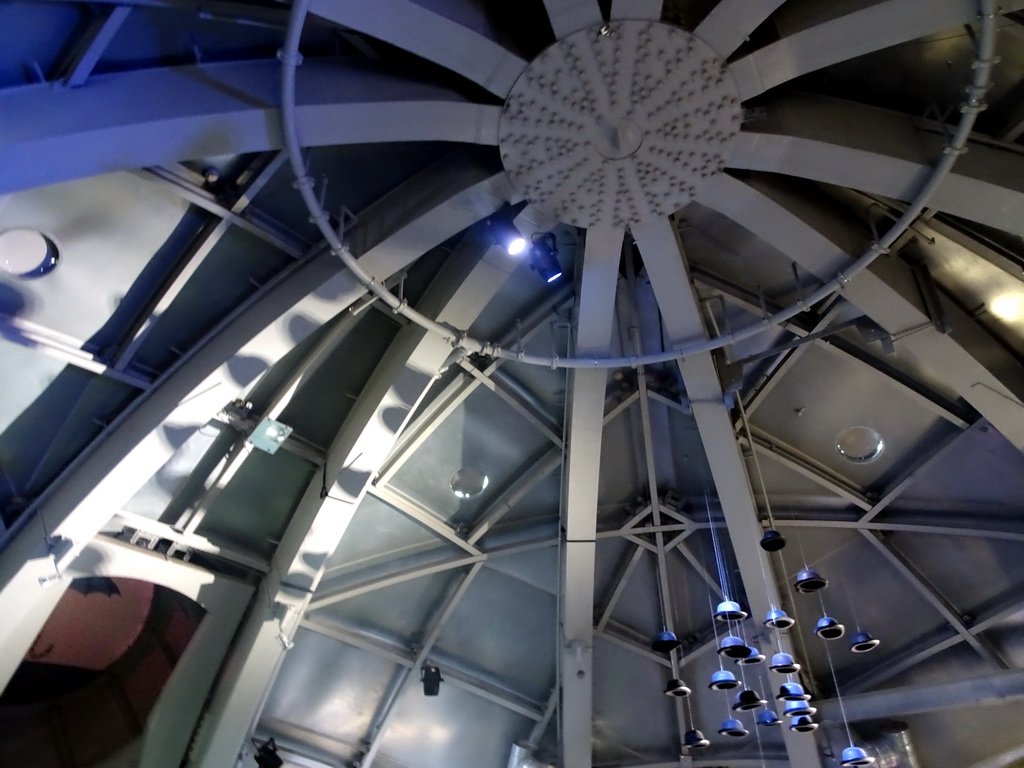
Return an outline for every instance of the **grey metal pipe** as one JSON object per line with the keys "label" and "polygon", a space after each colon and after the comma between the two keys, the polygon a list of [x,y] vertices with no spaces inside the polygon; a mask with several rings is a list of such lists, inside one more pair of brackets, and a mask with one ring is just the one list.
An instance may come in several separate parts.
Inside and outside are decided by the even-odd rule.
{"label": "grey metal pipe", "polygon": [[492,342],[478,340],[426,317],[400,300],[361,267],[330,225],[328,216],[314,193],[314,180],[307,174],[301,154],[295,111],[295,89],[296,69],[302,59],[297,49],[309,4],[308,0],[295,0],[290,14],[285,43],[279,55],[282,62],[282,97],[281,110],[283,141],[296,180],[295,185],[334,255],[340,259],[364,288],[378,297],[393,310],[457,347],[473,352],[534,365],[556,368],[581,368],[604,369],[661,363],[720,348],[756,335],[791,318],[839,290],[881,255],[907,230],[924,210],[932,195],[950,172],[958,156],[962,154],[978,113],[986,108],[983,97],[989,86],[992,68],[995,63],[996,0],[979,0],[981,22],[977,56],[973,64],[973,78],[966,90],[967,96],[961,108],[961,118],[951,139],[929,177],[906,210],[887,232],[845,271],[841,271],[809,296],[745,328],[703,341],[686,344],[668,351],[641,356],[597,358],[569,358],[547,357],[504,350]]}

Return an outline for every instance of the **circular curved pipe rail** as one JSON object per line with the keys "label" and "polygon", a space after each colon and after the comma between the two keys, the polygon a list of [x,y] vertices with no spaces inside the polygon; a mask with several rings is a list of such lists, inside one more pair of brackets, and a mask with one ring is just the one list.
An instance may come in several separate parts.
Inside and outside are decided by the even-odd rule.
{"label": "circular curved pipe rail", "polygon": [[301,154],[295,111],[296,68],[303,61],[298,47],[310,0],[295,0],[291,9],[284,47],[279,54],[282,65],[282,95],[281,112],[284,147],[299,191],[310,213],[310,218],[319,228],[332,253],[340,259],[364,288],[378,297],[394,311],[427,330],[440,336],[454,348],[526,364],[556,368],[619,368],[661,363],[720,348],[754,336],[793,317],[836,292],[880,256],[908,229],[923,211],[934,192],[950,172],[958,156],[963,153],[978,114],[986,108],[983,97],[988,88],[992,69],[997,60],[994,55],[996,32],[996,0],[979,0],[980,31],[977,56],[972,65],[973,75],[956,129],[929,177],[905,211],[886,233],[846,269],[839,272],[807,297],[744,328],[707,340],[685,344],[663,352],[636,356],[593,358],[565,358],[530,355],[470,337],[464,332],[439,323],[412,308],[361,267],[330,225],[328,216],[313,191],[314,181],[307,173]]}

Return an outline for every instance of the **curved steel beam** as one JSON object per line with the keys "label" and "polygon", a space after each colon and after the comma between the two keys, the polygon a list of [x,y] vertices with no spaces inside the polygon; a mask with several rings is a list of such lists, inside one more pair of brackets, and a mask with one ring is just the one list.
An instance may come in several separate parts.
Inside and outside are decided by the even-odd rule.
{"label": "curved steel beam", "polygon": [[[279,69],[277,61],[254,61],[154,69],[92,77],[87,89],[57,89],[45,84],[0,90],[0,194],[107,172],[166,164],[198,157],[256,152],[282,148],[277,112]],[[447,88],[347,66],[337,61],[309,60],[299,73],[297,117],[303,146],[410,141],[438,141],[496,145],[500,106],[474,104]]]}
{"label": "curved steel beam", "polygon": [[[825,97],[801,95],[782,97],[770,105],[767,119],[751,124],[752,130],[741,132],[728,166],[737,169],[778,173],[846,187],[899,200],[912,199],[936,158],[942,155],[945,137],[940,131],[923,131],[920,119],[883,109]],[[1019,235],[1024,235],[1024,218],[1018,215],[1024,204],[1024,155],[971,141],[968,149],[928,203],[930,207]]]}
{"label": "curved steel beam", "polygon": [[409,51],[465,77],[504,99],[528,62],[502,46],[489,36],[476,30],[488,21],[472,3],[445,3],[445,15],[408,0],[311,0],[310,13]]}
{"label": "curved steel beam", "polygon": [[[785,82],[825,67],[893,46],[970,23],[978,17],[978,6],[976,0],[887,0],[797,32],[741,58],[731,65],[730,69],[737,82],[742,100],[747,100]],[[1022,0],[1009,0],[1001,4],[1000,13],[1007,13],[1024,7]],[[709,18],[715,18],[714,10]]]}

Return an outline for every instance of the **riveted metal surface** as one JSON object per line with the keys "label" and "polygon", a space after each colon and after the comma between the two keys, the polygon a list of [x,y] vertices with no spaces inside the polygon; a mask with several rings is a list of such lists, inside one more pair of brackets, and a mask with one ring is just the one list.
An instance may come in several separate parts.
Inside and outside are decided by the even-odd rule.
{"label": "riveted metal surface", "polygon": [[578,31],[555,43],[534,60],[514,85],[504,107],[499,128],[499,145],[505,167],[517,190],[538,207],[561,221],[583,227],[602,225],[623,226],[672,213],[692,200],[706,183],[724,168],[742,119],[738,91],[722,60],[700,39],[671,25],[641,21],[623,21]]}

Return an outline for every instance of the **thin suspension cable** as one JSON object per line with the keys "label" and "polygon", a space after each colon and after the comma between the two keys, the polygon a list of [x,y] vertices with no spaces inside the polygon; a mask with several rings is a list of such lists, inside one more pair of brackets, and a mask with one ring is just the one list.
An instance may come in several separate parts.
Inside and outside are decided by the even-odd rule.
{"label": "thin suspension cable", "polygon": [[825,645],[826,655],[831,673],[836,694],[849,745],[854,746],[850,727],[846,712],[844,703],[839,686],[828,642],[826,640]]}
{"label": "thin suspension cable", "polygon": [[477,340],[464,332],[439,323],[417,311],[389,291],[379,279],[366,272],[330,224],[330,219],[319,200],[301,152],[296,111],[296,69],[302,61],[299,44],[310,0],[294,0],[290,13],[285,42],[279,54],[282,66],[280,111],[283,141],[298,191],[333,255],[339,258],[361,285],[393,310],[452,345],[470,352],[527,364],[555,368],[618,368],[666,362],[721,348],[757,335],[792,318],[839,290],[888,250],[916,221],[965,148],[978,114],[986,108],[983,97],[990,84],[991,71],[995,63],[996,0],[980,0],[978,54],[973,64],[974,75],[961,108],[961,117],[951,139],[913,200],[885,234],[875,242],[855,261],[806,297],[801,297],[795,303],[737,331],[641,357],[569,358],[547,357],[503,349],[493,342]]}
{"label": "thin suspension cable", "polygon": [[749,447],[750,448],[755,470],[765,503],[766,512],[770,528],[775,529],[774,519],[766,486],[761,469],[745,408],[741,397],[737,397],[736,400]]}

